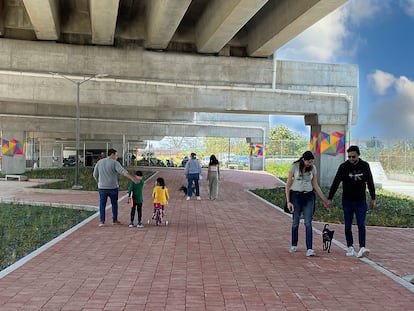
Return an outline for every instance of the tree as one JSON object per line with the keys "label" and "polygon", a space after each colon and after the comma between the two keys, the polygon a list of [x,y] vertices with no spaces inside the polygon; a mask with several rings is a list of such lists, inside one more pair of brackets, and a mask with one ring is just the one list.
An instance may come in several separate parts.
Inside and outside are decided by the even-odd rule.
{"label": "tree", "polygon": [[305,151],[309,149],[309,141],[303,136],[294,132],[284,125],[277,125],[277,126],[270,128],[269,139],[270,139],[267,145],[267,155],[271,155],[283,157],[289,156],[290,157],[299,155]]}

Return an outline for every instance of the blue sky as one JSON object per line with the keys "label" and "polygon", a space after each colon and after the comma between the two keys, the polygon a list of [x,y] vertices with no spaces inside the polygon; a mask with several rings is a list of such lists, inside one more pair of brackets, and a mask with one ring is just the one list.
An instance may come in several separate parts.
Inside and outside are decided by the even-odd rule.
{"label": "blue sky", "polygon": [[[382,138],[412,138],[414,134],[414,42],[412,33],[414,29],[414,0],[349,0],[347,3],[304,32],[277,51],[277,59],[332,63],[358,64],[359,68],[359,115],[357,124],[351,127],[351,138],[370,138],[374,136]],[[309,127],[304,125],[304,117],[271,116],[271,125],[284,124],[296,132],[309,136]]]}

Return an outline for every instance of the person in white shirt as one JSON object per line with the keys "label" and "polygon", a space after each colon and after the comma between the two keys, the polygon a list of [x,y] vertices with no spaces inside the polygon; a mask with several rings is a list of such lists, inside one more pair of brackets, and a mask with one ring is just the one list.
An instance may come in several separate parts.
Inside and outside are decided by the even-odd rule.
{"label": "person in white shirt", "polygon": [[211,155],[210,158],[208,168],[207,178],[209,187],[209,194],[210,200],[216,200],[218,197],[218,184],[220,177],[220,171],[219,162],[216,157],[215,155]]}
{"label": "person in white shirt", "polygon": [[315,204],[315,191],[324,202],[325,207],[328,207],[328,200],[321,190],[317,180],[317,173],[316,168],[313,164],[314,156],[311,151],[305,151],[301,157],[292,164],[289,172],[285,190],[286,194],[287,208],[293,213],[291,233],[291,243],[290,252],[293,253],[297,251],[298,237],[298,232],[300,216],[303,211],[306,236],[306,245],[307,249],[306,256],[315,256],[316,254],[312,247],[313,237],[312,223]]}

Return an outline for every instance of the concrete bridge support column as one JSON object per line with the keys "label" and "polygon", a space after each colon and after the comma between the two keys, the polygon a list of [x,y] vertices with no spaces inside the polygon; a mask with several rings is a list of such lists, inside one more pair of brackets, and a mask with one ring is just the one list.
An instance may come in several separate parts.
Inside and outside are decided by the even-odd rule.
{"label": "concrete bridge support column", "polygon": [[41,139],[40,142],[39,168],[44,168],[61,167],[62,165],[63,158],[62,157],[62,149],[61,145],[56,143],[54,139]]}
{"label": "concrete bridge support column", "polygon": [[125,151],[126,153],[125,146],[125,141],[123,140],[112,140],[110,144],[108,146],[109,149],[112,148],[116,150],[118,154],[118,158],[121,158],[121,164],[124,165],[125,165],[125,160],[124,162],[125,156]]}
{"label": "concrete bridge support column", "polygon": [[1,131],[2,145],[2,156],[1,172],[4,174],[24,174],[26,167],[26,161],[24,143],[25,145],[25,132],[21,131],[10,131],[4,130]]}
{"label": "concrete bridge support column", "polygon": [[[321,186],[330,186],[335,176],[338,167],[345,160],[345,152],[348,144],[346,134],[346,125],[331,124],[331,125],[323,124],[325,125],[311,125],[311,145],[313,145],[312,151],[315,156],[315,162],[318,172],[318,181]],[[323,150],[328,142],[330,140],[330,148]],[[330,135],[327,141],[321,142],[326,135]],[[315,137],[319,137],[319,141],[315,142]],[[342,142],[338,141],[342,138]],[[345,136],[340,137],[341,135]]]}
{"label": "concrete bridge support column", "polygon": [[261,171],[265,169],[265,154],[264,152],[263,156],[257,155],[252,152],[252,148],[257,145],[259,145],[263,147],[264,150],[265,148],[264,140],[265,142],[266,140],[265,136],[265,132],[264,132],[262,137],[253,138],[251,137],[246,138],[247,143],[251,144],[250,145],[251,150],[250,157],[250,170],[256,170]]}

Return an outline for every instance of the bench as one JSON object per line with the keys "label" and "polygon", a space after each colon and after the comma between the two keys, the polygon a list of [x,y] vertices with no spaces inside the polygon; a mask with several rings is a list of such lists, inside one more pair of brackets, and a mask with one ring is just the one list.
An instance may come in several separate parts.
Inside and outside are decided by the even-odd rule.
{"label": "bench", "polygon": [[24,181],[28,181],[28,177],[24,175],[17,175],[7,174],[6,173],[5,178],[6,181],[10,179],[13,180]]}

